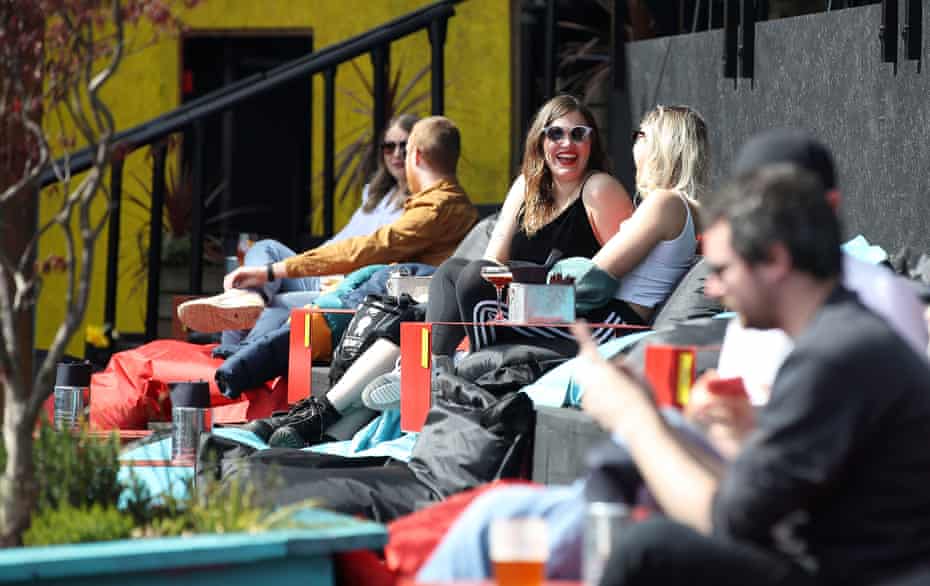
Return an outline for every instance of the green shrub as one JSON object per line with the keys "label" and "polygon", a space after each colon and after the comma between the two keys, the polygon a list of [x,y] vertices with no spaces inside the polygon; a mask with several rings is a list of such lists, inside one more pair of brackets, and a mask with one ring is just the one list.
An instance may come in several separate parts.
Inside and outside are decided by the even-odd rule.
{"label": "green shrub", "polygon": [[120,511],[113,506],[103,506],[95,503],[89,507],[76,508],[67,503],[57,508],[45,508],[33,514],[31,526],[23,536],[24,546],[81,543],[122,539],[130,537],[136,524],[131,515]]}
{"label": "green shrub", "polygon": [[[217,480],[202,480],[196,488],[191,481],[186,491],[190,496],[181,500],[169,495],[152,496],[143,482],[133,476],[124,484],[118,480],[120,446],[116,435],[106,439],[91,436],[85,432],[75,434],[59,431],[43,422],[36,438],[33,455],[38,486],[37,504],[31,527],[24,536],[25,545],[40,545],[102,541],[138,536],[173,536],[201,533],[249,532],[296,526],[290,520],[290,513],[311,503],[303,503],[272,512],[271,506],[257,497],[275,485],[274,475],[259,489],[234,483],[223,485]],[[0,467],[5,464],[2,442],[0,442]]]}
{"label": "green shrub", "polygon": [[[56,508],[66,503],[78,508],[87,503],[99,503],[103,505],[116,505],[123,488],[117,481],[119,445],[116,434],[107,439],[91,436],[84,431],[74,434],[57,431],[43,417],[33,447],[33,458],[38,489],[36,509]],[[0,470],[5,468],[6,461],[5,446],[0,441]]]}

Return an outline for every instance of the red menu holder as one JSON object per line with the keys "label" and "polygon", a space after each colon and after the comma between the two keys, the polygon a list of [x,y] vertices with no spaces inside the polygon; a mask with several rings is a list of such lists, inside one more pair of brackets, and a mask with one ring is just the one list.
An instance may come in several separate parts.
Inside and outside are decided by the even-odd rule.
{"label": "red menu holder", "polygon": [[287,398],[288,404],[292,405],[312,395],[312,381],[311,372],[312,364],[311,333],[312,313],[310,309],[300,308],[291,310],[290,317],[291,321],[289,345],[288,370],[288,383]]}
{"label": "red menu holder", "polygon": [[661,406],[671,406],[681,409],[687,404],[695,377],[696,348],[690,346],[650,345],[646,347],[645,360],[645,374],[653,389],[657,404]]}
{"label": "red menu holder", "polygon": [[401,414],[400,425],[402,432],[418,432],[422,429],[431,405],[431,334],[432,324],[420,322],[402,322],[400,328],[401,376],[401,399],[400,410]]}

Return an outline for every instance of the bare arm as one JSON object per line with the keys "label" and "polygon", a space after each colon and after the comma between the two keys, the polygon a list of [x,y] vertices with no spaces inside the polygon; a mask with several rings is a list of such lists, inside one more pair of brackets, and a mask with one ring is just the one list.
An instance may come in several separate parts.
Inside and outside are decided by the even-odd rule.
{"label": "bare arm", "polygon": [[509,190],[497,221],[493,230],[484,255],[485,259],[503,263],[510,259],[510,244],[517,229],[518,216],[525,197],[525,181],[521,174],[514,182]]}
{"label": "bare arm", "polygon": [[629,219],[624,222],[621,228],[603,247],[593,258],[595,264],[619,279],[638,265],[660,241],[674,238],[682,229],[686,216],[686,210],[679,196],[672,192],[655,192],[646,199]]}
{"label": "bare arm", "polygon": [[607,173],[597,173],[589,179],[584,189],[583,198],[585,208],[598,240],[602,246],[612,238],[618,231],[621,223],[631,217],[634,211],[631,198],[621,183]]}
{"label": "bare arm", "polygon": [[572,328],[580,347],[579,354],[586,362],[584,367],[576,369],[574,375],[583,388],[582,407],[606,429],[623,437],[637,467],[651,492],[668,516],[705,533],[710,533],[712,526],[711,507],[719,480],[717,473],[695,456],[671,429],[667,426],[653,403],[649,389],[629,373],[607,362],[598,352],[585,324],[575,324]]}

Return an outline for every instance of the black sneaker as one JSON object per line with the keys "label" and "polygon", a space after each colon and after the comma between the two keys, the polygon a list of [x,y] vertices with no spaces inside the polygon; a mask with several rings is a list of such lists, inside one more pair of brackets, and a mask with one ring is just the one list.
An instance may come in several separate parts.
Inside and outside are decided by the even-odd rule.
{"label": "black sneaker", "polygon": [[325,400],[320,400],[310,397],[308,405],[299,412],[286,417],[286,422],[272,433],[268,441],[271,447],[303,448],[307,446],[315,445],[324,441],[323,433],[331,424],[340,419],[341,415]]}
{"label": "black sneaker", "polygon": [[243,426],[243,429],[250,431],[259,437],[263,442],[268,443],[272,435],[278,429],[289,422],[289,419],[308,409],[317,409],[318,402],[312,396],[301,400],[296,403],[287,411],[274,412],[271,417],[255,420],[250,422]]}

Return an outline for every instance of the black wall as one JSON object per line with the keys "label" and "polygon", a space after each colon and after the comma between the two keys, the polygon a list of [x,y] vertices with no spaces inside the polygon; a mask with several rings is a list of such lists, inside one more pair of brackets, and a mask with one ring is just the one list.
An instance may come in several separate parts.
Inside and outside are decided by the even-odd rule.
{"label": "black wall", "polygon": [[[628,44],[633,114],[635,120],[656,103],[693,105],[705,116],[712,138],[715,186],[719,185],[740,143],[757,131],[773,127],[796,127],[808,130],[833,148],[844,198],[842,215],[848,237],[860,233],[892,254],[905,245],[930,254],[930,79],[915,61],[907,61],[900,45],[897,73],[893,64],[881,62],[879,37],[880,5],[758,23],[756,29],[755,80],[722,78],[723,32],[713,31]],[[928,56],[927,34],[930,9],[924,1],[923,58]]]}

